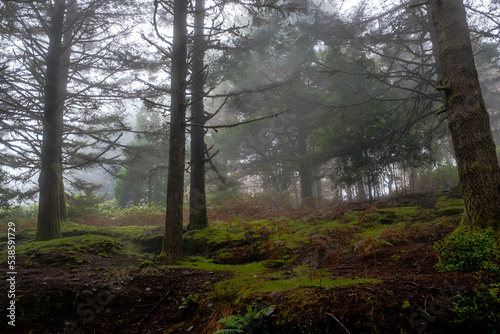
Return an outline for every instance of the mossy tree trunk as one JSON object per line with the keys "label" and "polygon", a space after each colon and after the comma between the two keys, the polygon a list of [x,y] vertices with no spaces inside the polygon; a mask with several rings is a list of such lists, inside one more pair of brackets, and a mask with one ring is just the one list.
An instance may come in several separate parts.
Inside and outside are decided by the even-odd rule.
{"label": "mossy tree trunk", "polygon": [[204,57],[206,45],[204,33],[205,19],[205,0],[196,0],[194,19],[194,34],[192,70],[191,81],[191,92],[192,96],[191,109],[192,116],[190,133],[191,141],[191,157],[190,161],[191,171],[190,177],[189,216],[189,223],[187,229],[192,230],[203,229],[208,227],[208,223],[206,203],[205,170],[205,131],[204,127],[206,120],[204,112],[204,84],[205,80],[204,61]]}
{"label": "mossy tree trunk", "polygon": [[54,4],[49,35],[49,45],[46,60],[46,79],[44,93],[43,136],[41,152],[41,169],[39,179],[40,192],[39,197],[39,206],[37,230],[35,240],[49,240],[61,237],[61,215],[60,198],[62,182],[62,175],[60,157],[62,142],[62,100],[60,94],[61,70],[62,43],[65,7],[65,0],[57,0]]}
{"label": "mossy tree trunk", "polygon": [[169,159],[168,168],[166,213],[165,232],[163,240],[161,257],[165,257],[167,261],[176,262],[182,255],[182,231],[183,219],[185,156],[185,147],[186,139],[185,135],[186,125],[186,86],[187,64],[187,0],[174,0],[174,31],[172,51],[171,78],[171,106]]}
{"label": "mossy tree trunk", "polygon": [[439,60],[441,67],[441,86],[437,88],[444,93],[444,110],[447,115],[448,124],[453,143],[465,206],[465,210],[460,227],[467,229],[492,227],[498,229],[500,225],[500,168],[497,158],[488,115],[482,95],[472,49],[464,4],[461,0],[430,0],[430,7],[436,38]]}

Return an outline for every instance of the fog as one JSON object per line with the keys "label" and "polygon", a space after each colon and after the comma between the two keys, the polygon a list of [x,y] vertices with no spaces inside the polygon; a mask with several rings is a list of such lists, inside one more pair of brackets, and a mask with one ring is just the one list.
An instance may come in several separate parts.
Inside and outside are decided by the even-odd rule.
{"label": "fog", "polygon": [[[299,2],[264,9],[246,4],[234,4],[226,8],[215,3],[207,7],[205,15],[203,103],[206,124],[191,124],[190,108],[196,100],[190,83],[197,76],[188,67],[185,194],[189,191],[191,140],[190,129],[199,125],[205,128],[205,159],[207,199],[211,201],[243,194],[285,194],[298,204],[308,197],[331,201],[364,201],[400,194],[443,190],[456,184],[455,157],[446,127],[446,118],[435,114],[442,103],[442,95],[434,89],[439,78],[427,9],[423,6],[413,8],[387,1],[364,3],[357,1],[327,2],[323,1]],[[168,141],[171,112],[170,92],[173,21],[168,10],[154,10],[154,6],[114,6],[115,16],[108,16],[107,28],[98,33],[80,17],[95,3],[81,1],[75,25],[65,107],[62,165],[68,197],[85,194],[130,205],[151,201],[164,203],[168,163]],[[5,96],[12,100],[2,115],[2,151],[5,172],[4,187],[21,201],[24,193],[36,194],[42,133],[42,94],[23,94],[35,91],[43,71],[33,71],[35,65],[44,70],[44,58],[37,58],[37,46],[23,45],[22,26],[16,26],[20,33],[3,32],[5,75]],[[495,138],[499,140],[497,28],[493,20],[480,12],[487,5],[470,3],[469,17],[479,72]],[[193,49],[193,17],[189,16],[187,30],[189,38],[186,63],[190,66],[199,51]],[[38,26],[34,20],[27,20],[25,28],[33,30]],[[109,14],[97,7],[95,21]],[[14,26],[27,19],[19,15],[13,22]],[[42,30],[38,30],[39,38],[48,41]],[[15,57],[24,51],[25,62]],[[9,121],[8,114],[17,115]]]}

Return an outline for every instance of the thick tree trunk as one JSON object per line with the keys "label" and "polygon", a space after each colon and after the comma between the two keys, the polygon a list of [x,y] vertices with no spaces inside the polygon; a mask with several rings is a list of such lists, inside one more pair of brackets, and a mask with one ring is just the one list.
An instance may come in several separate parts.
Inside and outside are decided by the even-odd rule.
{"label": "thick tree trunk", "polygon": [[485,107],[474,61],[465,9],[462,0],[430,0],[430,6],[441,68],[441,87],[437,87],[444,92],[444,109],[447,114],[448,124],[454,147],[465,206],[465,210],[460,227],[468,229],[489,227],[500,228],[500,167],[495,152],[495,145],[492,137],[488,114]]}
{"label": "thick tree trunk", "polygon": [[194,23],[194,31],[193,56],[191,82],[192,102],[191,107],[192,117],[190,133],[191,139],[191,164],[190,187],[189,206],[190,208],[188,230],[204,229],[208,226],[208,222],[206,204],[205,177],[205,129],[201,126],[205,125],[204,105],[203,100],[205,95],[204,90],[205,75],[204,66],[205,38],[204,34],[205,16],[205,0],[196,0]]}
{"label": "thick tree trunk", "polygon": [[[59,88],[59,97],[61,101],[59,105],[60,121],[60,126],[62,130],[64,127],[63,121],[64,115],[64,110],[65,106],[64,103],[67,97],[67,87],[69,76],[70,60],[74,26],[77,16],[78,5],[76,0],[69,0],[66,11],[66,19],[64,25],[64,32],[62,42],[62,49]],[[60,190],[60,211],[61,221],[69,221],[66,203],[65,191],[63,175],[64,171],[62,146],[61,144],[59,155],[61,179]]]}
{"label": "thick tree trunk", "polygon": [[62,182],[62,177],[60,159],[60,155],[62,143],[62,119],[61,106],[62,100],[60,96],[61,64],[63,25],[64,20],[65,4],[65,0],[59,0],[55,2],[49,35],[49,46],[47,58],[46,79],[44,94],[43,139],[41,153],[41,168],[39,180],[40,193],[39,196],[39,206],[37,230],[35,240],[49,240],[61,237],[61,233],[60,190]]}
{"label": "thick tree trunk", "polygon": [[167,188],[166,219],[165,226],[165,231],[161,256],[166,258],[169,261],[177,261],[182,255],[182,240],[184,176],[185,168],[185,145],[186,139],[185,135],[186,123],[186,99],[187,37],[187,0],[174,0],[174,34],[172,52],[171,89],[171,104],[170,137]]}

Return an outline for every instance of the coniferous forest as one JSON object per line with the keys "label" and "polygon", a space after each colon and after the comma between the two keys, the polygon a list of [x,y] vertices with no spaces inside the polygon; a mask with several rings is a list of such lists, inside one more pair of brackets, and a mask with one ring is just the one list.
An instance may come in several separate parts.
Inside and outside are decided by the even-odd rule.
{"label": "coniferous forest", "polygon": [[500,322],[500,3],[495,0],[331,0],[191,0],[2,0],[0,4],[0,271],[2,333],[289,333],[499,333]]}

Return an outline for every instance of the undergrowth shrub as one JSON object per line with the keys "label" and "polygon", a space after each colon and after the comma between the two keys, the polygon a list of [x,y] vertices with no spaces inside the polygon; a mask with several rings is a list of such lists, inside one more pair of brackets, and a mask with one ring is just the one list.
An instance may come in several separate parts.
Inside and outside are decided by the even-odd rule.
{"label": "undergrowth shrub", "polygon": [[16,217],[14,218],[29,219],[33,219],[37,217],[38,211],[38,205],[36,204],[32,204],[30,205],[21,205],[13,206],[5,210],[6,212],[7,217],[11,218]]}
{"label": "undergrowth shrub", "polygon": [[469,293],[457,295],[453,301],[452,310],[455,315],[455,321],[472,330],[484,333],[500,333],[500,244],[498,240],[499,234],[491,229],[480,231],[469,232],[459,229],[448,236],[440,243],[435,246],[441,253],[440,259],[436,265],[439,270],[446,272],[452,271],[471,272],[478,272],[480,280],[480,285]]}
{"label": "undergrowth shrub", "polygon": [[282,218],[290,220],[303,220],[304,222],[327,221],[331,221],[337,219],[347,211],[347,205],[319,200],[312,199],[299,204],[293,197],[288,194],[257,194],[253,196],[238,196],[218,202],[211,202],[208,212],[210,221],[230,221],[234,219],[249,220],[268,220]]}
{"label": "undergrowth shrub", "polygon": [[500,284],[497,283],[486,286],[482,286],[474,290],[470,296],[457,295],[454,299],[452,306],[452,310],[455,315],[455,321],[467,327],[483,333],[489,333],[491,334],[500,333]]}
{"label": "undergrowth shrub", "polygon": [[257,304],[254,303],[248,307],[246,314],[242,315],[235,315],[225,318],[220,319],[218,322],[224,324],[225,328],[217,331],[216,334],[227,334],[244,333],[267,334],[271,333],[267,329],[265,320],[274,312],[274,306],[270,306],[263,309],[259,311],[257,309]]}
{"label": "undergrowth shrub", "polygon": [[111,217],[132,215],[141,213],[142,214],[146,213],[151,214],[161,214],[165,213],[165,206],[163,203],[153,202],[143,202],[135,205],[131,205],[124,207],[120,206],[116,200],[111,200],[103,203],[99,205],[98,210],[99,214],[107,217]]}
{"label": "undergrowth shrub", "polygon": [[96,195],[91,192],[85,192],[87,193],[67,196],[68,213],[68,217],[71,219],[97,213],[98,206],[103,200],[103,198]]}
{"label": "undergrowth shrub", "polygon": [[228,199],[212,204],[209,210],[209,213],[211,220],[229,221],[235,218],[242,219],[268,219],[278,217],[282,217],[296,210],[295,205],[290,197],[282,194],[274,195],[259,194],[254,196],[239,196]]}
{"label": "undergrowth shrub", "polygon": [[32,227],[36,226],[36,222],[38,213],[38,204],[32,204],[30,205],[18,205],[7,208],[0,211],[0,220],[11,221],[15,221],[17,227]]}
{"label": "undergrowth shrub", "polygon": [[487,273],[491,273],[500,272],[500,268],[498,265],[500,258],[500,246],[498,240],[498,233],[490,229],[483,231],[466,232],[460,229],[447,236],[441,243],[436,244],[435,248],[440,251],[441,255],[436,265],[438,269],[444,272],[458,271],[463,272],[485,271]]}
{"label": "undergrowth shrub", "polygon": [[387,241],[383,239],[371,237],[364,237],[359,239],[354,242],[354,251],[358,253],[363,256],[375,256],[376,252],[383,248],[388,246],[393,247],[394,245]]}
{"label": "undergrowth shrub", "polygon": [[93,212],[89,212],[89,214],[78,217],[75,221],[83,224],[97,226],[152,226],[150,225],[159,226],[164,225],[165,217],[165,206],[155,202],[147,202],[136,205],[130,206],[124,208],[120,206],[116,200],[111,200],[97,205]]}

